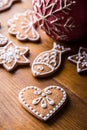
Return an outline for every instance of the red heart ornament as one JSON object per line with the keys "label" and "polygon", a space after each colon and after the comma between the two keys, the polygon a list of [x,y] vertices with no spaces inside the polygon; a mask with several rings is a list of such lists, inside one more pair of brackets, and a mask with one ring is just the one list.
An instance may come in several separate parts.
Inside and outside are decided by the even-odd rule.
{"label": "red heart ornament", "polygon": [[26,87],[20,91],[19,96],[19,100],[23,107],[31,113],[36,117],[40,119],[41,120],[46,121],[52,117],[65,103],[67,98],[67,95],[64,89],[58,86],[49,86],[42,90],[39,88],[35,86],[28,86]]}

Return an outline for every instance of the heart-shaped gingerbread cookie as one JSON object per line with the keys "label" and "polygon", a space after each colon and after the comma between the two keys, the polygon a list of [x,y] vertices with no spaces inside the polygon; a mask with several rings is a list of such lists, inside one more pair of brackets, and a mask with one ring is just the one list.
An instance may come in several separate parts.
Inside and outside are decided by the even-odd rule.
{"label": "heart-shaped gingerbread cookie", "polygon": [[67,95],[64,89],[58,86],[49,86],[42,90],[39,88],[35,86],[28,86],[26,87],[20,91],[19,96],[19,100],[23,107],[35,116],[41,120],[46,121],[52,117],[65,103],[67,98]]}

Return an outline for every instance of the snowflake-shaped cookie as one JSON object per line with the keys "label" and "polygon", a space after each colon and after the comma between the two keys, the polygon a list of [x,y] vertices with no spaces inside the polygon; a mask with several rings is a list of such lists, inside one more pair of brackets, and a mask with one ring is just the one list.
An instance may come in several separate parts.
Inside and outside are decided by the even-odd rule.
{"label": "snowflake-shaped cookie", "polygon": [[28,10],[23,13],[14,15],[12,19],[8,20],[8,25],[9,27],[8,32],[13,35],[16,35],[16,38],[22,41],[28,40],[31,41],[35,41],[39,40],[40,37],[37,31],[36,30],[36,23],[35,25],[36,21],[36,18],[34,12],[30,10]]}
{"label": "snowflake-shaped cookie", "polygon": [[12,70],[18,65],[28,64],[29,62],[29,58],[28,60],[25,56],[25,54],[27,54],[29,50],[28,47],[20,47],[16,45],[12,42],[11,41],[5,46],[0,48],[0,64],[2,64],[4,68],[8,71],[11,71]]}
{"label": "snowflake-shaped cookie", "polygon": [[19,0],[0,0],[0,12],[5,10],[11,7],[11,5],[15,2],[21,1]]}
{"label": "snowflake-shaped cookie", "polygon": [[83,71],[87,71],[87,49],[82,47],[80,47],[78,53],[78,54],[67,57],[69,58],[67,59],[77,64],[77,72],[79,73]]}

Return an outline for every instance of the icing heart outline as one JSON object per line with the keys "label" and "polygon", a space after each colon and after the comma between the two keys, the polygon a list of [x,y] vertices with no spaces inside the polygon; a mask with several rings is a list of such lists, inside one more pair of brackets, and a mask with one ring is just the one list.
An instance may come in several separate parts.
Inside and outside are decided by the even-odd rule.
{"label": "icing heart outline", "polygon": [[[66,92],[62,87],[53,85],[51,86],[49,86],[44,89],[41,90],[41,89],[35,86],[28,86],[22,89],[19,93],[19,101],[24,108],[29,112],[39,119],[43,121],[46,121],[52,117],[57,113],[55,112],[59,112],[57,111],[61,109],[59,108],[63,108],[61,107],[65,104],[67,97],[67,93]],[[34,108],[28,103],[27,102],[24,97],[23,95],[27,92],[26,91],[32,90],[30,89],[34,89],[34,95],[35,93],[40,96],[42,93],[43,95],[43,91],[47,92],[45,91],[47,90],[48,92],[49,90],[48,95],[52,94],[50,92],[51,89],[60,90],[62,93],[62,98],[57,104],[56,103],[54,108],[54,104],[49,104],[53,106],[53,108],[44,116],[38,111]],[[32,103],[33,105],[37,105],[38,104],[33,104],[33,101]],[[40,93],[39,94],[37,90],[39,90]],[[44,107],[43,108],[44,110]]]}

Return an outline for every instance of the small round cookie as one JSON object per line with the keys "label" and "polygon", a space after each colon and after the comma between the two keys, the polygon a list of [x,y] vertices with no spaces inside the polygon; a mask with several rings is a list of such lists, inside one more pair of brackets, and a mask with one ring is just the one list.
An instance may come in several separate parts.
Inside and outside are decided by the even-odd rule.
{"label": "small round cookie", "polygon": [[63,107],[67,100],[65,99],[67,99],[67,95],[64,89],[59,86],[51,85],[53,86],[49,86],[42,90],[39,88],[35,86],[28,86],[22,89],[19,94],[19,101],[25,109],[29,111],[32,114],[39,119],[43,121],[46,121],[53,117],[59,110]]}

